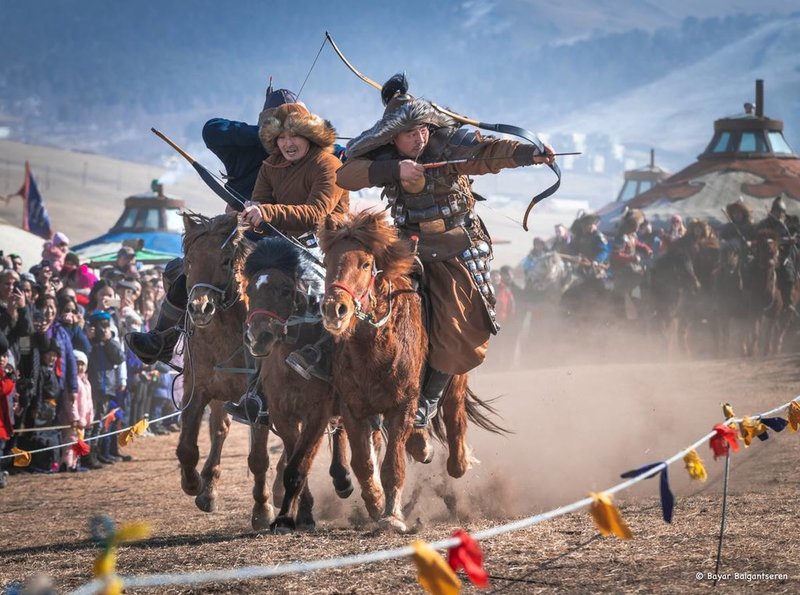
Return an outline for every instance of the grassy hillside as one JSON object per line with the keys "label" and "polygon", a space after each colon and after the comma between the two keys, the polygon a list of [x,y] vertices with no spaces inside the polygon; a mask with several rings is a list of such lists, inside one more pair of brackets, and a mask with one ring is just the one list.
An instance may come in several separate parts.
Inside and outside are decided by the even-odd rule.
{"label": "grassy hillside", "polygon": [[[23,184],[25,160],[29,161],[55,230],[64,231],[74,243],[84,241],[107,231],[121,214],[125,197],[149,190],[151,180],[164,175],[166,170],[151,165],[134,163],[102,156],[0,140],[0,197],[16,192]],[[170,172],[168,178],[177,178],[174,183],[165,183],[165,192],[186,200],[188,208],[209,215],[222,211],[223,204],[187,165],[177,176]],[[0,217],[14,225],[22,225],[22,204],[20,198],[12,198],[8,205],[0,201]]]}

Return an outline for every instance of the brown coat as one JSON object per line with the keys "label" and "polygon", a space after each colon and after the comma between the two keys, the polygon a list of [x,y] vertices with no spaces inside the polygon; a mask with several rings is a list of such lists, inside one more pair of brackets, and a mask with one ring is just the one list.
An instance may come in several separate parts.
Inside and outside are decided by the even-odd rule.
{"label": "brown coat", "polygon": [[[442,372],[453,374],[463,374],[480,365],[485,357],[492,328],[481,294],[470,279],[470,274],[458,257],[439,262],[425,262],[425,276],[431,307],[429,365]],[[446,166],[438,172],[445,180],[436,187],[443,188],[453,187],[446,180],[458,180],[459,186],[469,192],[470,184],[466,176],[498,172],[503,169],[533,164],[534,147],[513,141],[484,138],[476,145],[449,147],[447,159],[471,158],[477,161]],[[367,187],[399,184],[399,159],[374,161],[364,158],[355,158],[346,162],[337,173],[337,183],[348,190],[357,190]],[[421,247],[427,240],[436,241],[433,237],[415,231]],[[475,201],[471,196],[467,206],[471,210]],[[448,196],[436,197],[447,204]]]}
{"label": "brown coat", "polygon": [[313,230],[330,214],[346,214],[349,209],[349,193],[336,185],[336,171],[341,165],[339,159],[331,153],[312,144],[307,154],[297,162],[289,162],[278,152],[268,157],[263,163],[259,172],[252,195],[252,202],[261,203],[261,211],[264,219],[283,232],[291,235],[298,236]]}

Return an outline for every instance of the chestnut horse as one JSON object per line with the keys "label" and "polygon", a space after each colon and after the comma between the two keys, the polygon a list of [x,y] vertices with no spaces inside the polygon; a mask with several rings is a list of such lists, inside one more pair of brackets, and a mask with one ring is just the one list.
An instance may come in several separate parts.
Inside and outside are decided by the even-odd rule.
{"label": "chestnut horse", "polygon": [[[313,498],[307,484],[307,477],[324,435],[334,415],[338,415],[338,405],[332,384],[313,378],[307,381],[286,365],[285,360],[292,351],[318,340],[322,332],[317,298],[321,293],[323,282],[322,273],[315,271],[313,263],[300,248],[283,238],[262,238],[236,265],[241,297],[247,308],[245,343],[252,355],[260,360],[260,381],[269,406],[271,423],[284,444],[285,468],[282,473],[284,493],[279,513],[271,527],[274,532],[287,533],[297,528],[313,529],[315,525],[312,513]],[[337,495],[346,499],[353,491],[346,462],[345,432],[333,430],[333,456],[330,469]]]}
{"label": "chestnut horse", "polygon": [[786,304],[778,282],[778,270],[780,254],[780,236],[775,230],[763,229],[758,232],[754,241],[754,250],[755,258],[748,271],[746,287],[750,301],[750,309],[753,322],[750,338],[750,355],[756,355],[763,334],[763,351],[765,355],[780,353],[784,337],[791,323],[794,312],[792,307],[797,303],[800,296],[800,281],[795,280],[789,296],[790,303]]}
{"label": "chestnut horse", "polygon": [[[181,432],[176,454],[180,462],[182,490],[189,495],[196,495],[195,502],[200,509],[210,513],[215,507],[216,485],[220,475],[220,459],[222,446],[228,434],[231,421],[222,409],[223,402],[238,399],[246,389],[246,374],[233,374],[220,368],[221,364],[246,368],[244,357],[237,352],[242,350],[242,329],[245,319],[245,306],[239,300],[234,271],[235,246],[231,236],[237,233],[237,217],[229,215],[220,215],[211,219],[195,213],[184,213],[185,232],[183,240],[184,266],[189,291],[187,335],[184,350],[184,393]],[[254,505],[251,518],[254,530],[265,530],[274,518],[266,477],[268,458],[267,447],[268,427],[255,425],[251,432],[251,447],[248,459],[249,467],[254,476]],[[209,425],[211,448],[201,474],[195,469],[199,458],[198,435],[206,404],[211,406]]]}
{"label": "chestnut horse", "polygon": [[[320,244],[324,252],[327,271],[322,309],[324,326],[335,337],[337,348],[334,363],[334,384],[342,400],[341,408],[352,451],[351,463],[360,485],[367,510],[372,518],[398,531],[406,531],[401,503],[405,472],[404,450],[412,432],[413,418],[420,392],[421,377],[427,353],[427,335],[423,324],[421,300],[410,278],[415,259],[410,246],[385,219],[382,213],[363,211],[342,222],[328,218],[320,234]],[[438,438],[445,432],[449,445],[448,474],[460,478],[470,467],[469,449],[466,444],[467,418],[496,433],[503,431],[484,415],[479,409],[493,410],[467,389],[467,376],[455,376],[442,400],[441,415],[435,419]],[[382,414],[387,431],[386,451],[378,479],[376,472],[377,458],[369,418]],[[413,457],[428,463],[433,455],[410,448]],[[413,432],[418,439],[423,429]]]}

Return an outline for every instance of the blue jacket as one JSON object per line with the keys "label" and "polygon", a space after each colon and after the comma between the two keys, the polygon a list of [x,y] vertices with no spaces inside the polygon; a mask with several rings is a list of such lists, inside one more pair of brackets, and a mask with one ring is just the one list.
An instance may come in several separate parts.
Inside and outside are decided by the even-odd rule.
{"label": "blue jacket", "polygon": [[236,121],[219,118],[214,118],[205,123],[202,132],[202,137],[206,145],[220,160],[223,164],[228,178],[226,184],[246,199],[250,199],[261,164],[268,156],[260,141],[258,130],[258,126]]}
{"label": "blue jacket", "polygon": [[54,339],[59,346],[61,366],[61,376],[60,380],[61,388],[66,389],[73,393],[78,391],[77,366],[74,354],[72,339],[65,327],[58,322],[54,322],[49,331],[46,332],[47,336]]}

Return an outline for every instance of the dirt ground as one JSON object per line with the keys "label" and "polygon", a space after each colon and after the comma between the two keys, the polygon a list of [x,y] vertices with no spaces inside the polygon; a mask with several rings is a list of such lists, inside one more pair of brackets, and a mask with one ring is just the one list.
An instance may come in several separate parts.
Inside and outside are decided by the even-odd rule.
{"label": "dirt ground", "polygon": [[[758,413],[788,401],[798,394],[800,355],[757,360],[646,361],[632,345],[623,358],[615,345],[594,363],[567,364],[542,357],[548,349],[517,355],[518,368],[509,370],[510,354],[499,352],[474,378],[473,387],[482,397],[501,397],[495,402],[512,434],[506,438],[473,431],[470,441],[480,462],[462,480],[450,481],[444,472],[439,451],[431,466],[411,465],[404,498],[416,501],[408,515],[415,536],[384,534],[366,520],[358,490],[346,501],[336,499],[327,476],[327,451],[316,461],[312,485],[317,501],[317,531],[283,536],[253,533],[249,526],[251,481],[246,470],[247,432],[236,424],[224,448],[219,504],[215,513],[203,513],[181,491],[175,454],[177,435],[138,439],[128,450],[135,460],[91,473],[12,476],[0,496],[0,586],[41,574],[51,577],[59,593],[88,581],[97,547],[87,539],[89,518],[101,512],[120,522],[146,520],[153,526],[151,539],[120,549],[118,569],[124,575],[216,569],[317,559],[405,545],[414,537],[430,541],[448,536],[456,527],[473,531],[557,507],[618,483],[621,472],[669,457],[707,432],[721,419],[720,401],[730,401],[739,415]],[[616,499],[635,537],[629,541],[599,537],[586,510],[481,543],[494,593],[578,592],[711,592],[720,523],[723,463],[705,446],[698,450],[709,472],[708,483],[690,482],[680,463],[670,468],[670,482],[677,501],[672,525],[661,521],[657,480],[645,481]],[[800,453],[800,436],[787,430],[732,456],[729,506],[721,568],[721,591],[800,592],[800,545],[793,528],[798,512],[797,458]],[[410,559],[384,563],[268,579],[148,590],[161,593],[421,593]],[[787,579],[742,577],[736,574],[786,574]],[[200,450],[208,447],[204,434]]]}

